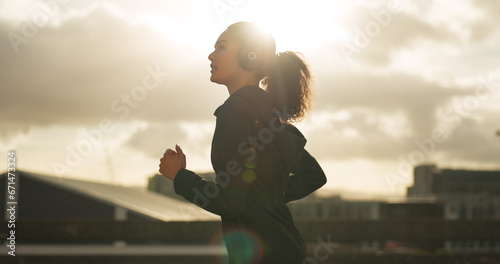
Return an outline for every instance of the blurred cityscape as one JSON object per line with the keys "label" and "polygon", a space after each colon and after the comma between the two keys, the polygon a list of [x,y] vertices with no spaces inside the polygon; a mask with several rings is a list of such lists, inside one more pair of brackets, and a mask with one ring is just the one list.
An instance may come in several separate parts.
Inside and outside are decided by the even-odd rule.
{"label": "blurred cityscape", "polygon": [[[421,165],[414,168],[414,185],[407,188],[407,196],[396,198],[392,201],[362,200],[343,200],[340,194],[329,197],[317,197],[314,193],[303,199],[290,203],[289,207],[295,219],[368,219],[372,220],[392,218],[404,218],[427,217],[447,219],[500,219],[500,171],[484,171],[441,169],[434,165]],[[148,190],[182,201],[186,201],[182,197],[175,194],[172,181],[158,174],[149,179]],[[199,175],[210,181],[214,181],[215,173],[205,173]]]}
{"label": "blurred cityscape", "polygon": [[[15,177],[17,189],[16,198],[18,206],[15,217],[17,225],[16,242],[19,255],[25,256],[24,261],[64,258],[72,263],[80,263],[74,257],[98,255],[119,259],[125,263],[132,260],[146,263],[160,263],[165,260],[176,260],[170,263],[225,263],[226,252],[220,237],[220,218],[201,209],[175,194],[172,182],[161,175],[150,176],[147,189],[130,187],[62,178],[21,171]],[[436,258],[445,254],[456,256],[482,254],[483,263],[497,263],[491,259],[500,259],[500,171],[477,171],[440,168],[433,164],[424,164],[414,168],[414,184],[407,188],[407,196],[383,200],[348,200],[339,195],[320,197],[313,194],[301,200],[289,204],[290,210],[312,253],[326,240],[332,247],[328,260],[319,263],[337,263],[339,259],[354,254],[368,258],[378,256],[385,261],[380,263],[396,263],[401,260],[391,260],[387,256],[397,254],[409,255],[417,258],[434,254]],[[9,232],[7,223],[12,217],[8,211],[9,194],[0,196],[1,215],[0,238],[3,244],[1,251],[2,258],[7,257]],[[0,188],[7,190],[8,176],[6,172],[0,176]],[[203,178],[214,181],[214,173],[202,173]],[[138,255],[148,259],[137,260]]]}
{"label": "blurred cityscape", "polygon": [[[432,219],[455,220],[500,220],[500,171],[489,171],[459,170],[439,168],[433,164],[418,166],[414,168],[414,181],[413,186],[407,187],[407,197],[395,197],[392,201],[378,200],[345,200],[339,195],[328,197],[318,197],[313,194],[301,200],[290,203],[289,207],[294,219],[299,220],[372,220],[395,219]],[[492,251],[500,253],[500,238],[496,241],[445,241],[443,247],[446,251],[459,252],[477,252]],[[183,198],[175,194],[172,182],[161,175],[155,175],[149,179],[148,189],[175,199],[183,200]],[[379,250],[382,246],[379,241],[365,242],[359,247]],[[212,172],[200,175],[206,179],[213,181],[216,177]]]}

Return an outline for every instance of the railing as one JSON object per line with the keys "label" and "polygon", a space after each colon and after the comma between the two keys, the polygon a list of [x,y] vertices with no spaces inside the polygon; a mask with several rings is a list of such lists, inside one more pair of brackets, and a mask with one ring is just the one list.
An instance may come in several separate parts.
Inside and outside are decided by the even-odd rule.
{"label": "railing", "polygon": [[[486,241],[493,244],[500,243],[500,220],[481,220],[475,221],[463,220],[447,221],[439,219],[416,219],[414,220],[369,220],[330,220],[296,221],[296,225],[307,244],[312,257],[303,263],[460,263],[464,261],[483,264],[500,263],[500,255],[499,251],[451,254],[443,247],[447,241]],[[0,263],[36,263],[43,263],[61,261],[68,263],[87,263],[91,257],[97,263],[116,263],[119,259],[123,263],[196,263],[216,263],[214,255],[225,255],[218,251],[208,250],[209,253],[188,254],[180,252],[165,257],[155,253],[147,254],[134,254],[133,245],[147,244],[151,247],[158,245],[168,246],[185,245],[195,246],[204,245],[208,246],[221,231],[220,222],[153,222],[131,221],[89,220],[21,220],[16,222],[15,233],[15,244],[19,246],[36,244],[38,246],[58,244],[113,245],[119,240],[124,253],[100,254],[100,259],[96,256],[83,256],[84,254],[37,254],[31,253],[24,256],[20,251],[16,257],[4,256],[0,257]],[[359,246],[362,241],[376,241],[379,246],[373,252],[360,250]],[[400,248],[412,247],[413,251],[399,251],[395,254],[388,254],[387,241],[391,241]],[[4,220],[0,225],[1,238],[5,244],[10,229]],[[331,245],[327,249],[324,245]]]}

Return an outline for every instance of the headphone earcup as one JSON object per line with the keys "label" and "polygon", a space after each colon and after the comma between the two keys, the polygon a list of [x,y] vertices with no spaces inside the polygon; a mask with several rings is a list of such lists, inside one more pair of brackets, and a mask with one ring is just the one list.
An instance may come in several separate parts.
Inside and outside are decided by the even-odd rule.
{"label": "headphone earcup", "polygon": [[240,65],[243,69],[250,71],[256,70],[257,69],[258,61],[257,54],[253,51],[249,49],[241,48],[243,49],[240,49],[238,57]]}

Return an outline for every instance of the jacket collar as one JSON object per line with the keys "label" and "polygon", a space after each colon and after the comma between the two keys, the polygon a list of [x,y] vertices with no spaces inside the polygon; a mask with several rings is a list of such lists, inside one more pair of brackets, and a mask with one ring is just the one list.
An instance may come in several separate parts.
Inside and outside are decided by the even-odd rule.
{"label": "jacket collar", "polygon": [[231,100],[235,100],[237,98],[243,99],[243,100],[252,102],[252,104],[266,106],[263,104],[267,104],[268,108],[270,105],[270,99],[268,99],[268,94],[266,91],[259,87],[254,85],[248,85],[239,89],[229,96],[222,105],[221,105],[214,111],[214,115],[217,116],[222,106],[227,102]]}

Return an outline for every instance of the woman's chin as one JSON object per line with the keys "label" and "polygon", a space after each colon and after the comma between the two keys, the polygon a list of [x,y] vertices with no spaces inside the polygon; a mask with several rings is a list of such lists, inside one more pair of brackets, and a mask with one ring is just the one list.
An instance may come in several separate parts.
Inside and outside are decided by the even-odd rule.
{"label": "woman's chin", "polygon": [[220,80],[215,77],[213,76],[215,75],[211,75],[210,80],[211,82],[219,84],[222,84]]}

